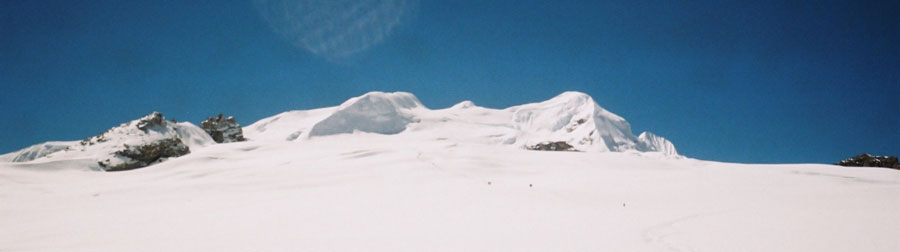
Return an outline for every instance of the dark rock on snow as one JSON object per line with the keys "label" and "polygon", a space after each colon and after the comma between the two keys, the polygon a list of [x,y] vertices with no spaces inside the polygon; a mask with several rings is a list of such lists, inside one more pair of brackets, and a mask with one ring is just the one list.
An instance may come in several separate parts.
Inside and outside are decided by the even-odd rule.
{"label": "dark rock on snow", "polygon": [[842,166],[865,167],[883,167],[887,168],[900,169],[900,162],[898,162],[898,157],[894,156],[875,156],[868,154],[862,154],[860,155],[843,160],[834,164]]}
{"label": "dark rock on snow", "polygon": [[562,141],[557,141],[559,142],[552,142],[540,143],[533,146],[528,146],[527,148],[531,150],[554,151],[575,151],[573,147],[575,146],[572,146],[566,142]]}
{"label": "dark rock on snow", "polygon": [[216,143],[224,143],[244,141],[246,140],[243,136],[242,129],[233,116],[224,117],[221,113],[216,117],[210,117],[201,123],[200,127],[210,135]]}
{"label": "dark rock on snow", "polygon": [[[190,153],[189,147],[185,145],[179,137],[175,136],[158,139],[136,145],[123,144],[122,148],[112,153],[113,157],[124,161],[122,162],[114,162],[107,159],[98,163],[105,171],[119,171],[130,170],[144,167],[161,162],[168,158],[182,156]],[[141,118],[132,126],[128,124],[124,124],[119,127],[134,127],[140,130],[135,137],[145,134],[151,129],[161,131],[167,131],[167,121],[162,113],[154,111],[150,114]],[[108,141],[107,134],[111,134],[117,128],[113,128],[102,134],[85,140],[80,143],[83,145],[92,145],[102,143]]]}
{"label": "dark rock on snow", "polygon": [[139,129],[146,132],[147,128],[158,126],[165,126],[166,122],[165,117],[159,112],[155,111],[150,114],[140,119],[136,126]]}
{"label": "dark rock on snow", "polygon": [[[165,127],[167,123],[165,118],[162,113],[155,111],[150,114],[143,117],[137,120],[135,127],[142,131],[146,133],[148,129],[156,127]],[[103,143],[109,140],[106,134],[110,134],[115,128],[112,128],[101,134],[83,140],[79,143],[83,146]],[[125,123],[118,127],[117,128],[123,127],[127,127],[129,123]]]}
{"label": "dark rock on snow", "polygon": [[125,145],[125,149],[116,151],[115,155],[129,159],[130,161],[115,165],[109,165],[108,161],[99,163],[107,171],[118,171],[129,170],[148,166],[155,163],[160,162],[167,158],[182,156],[190,153],[189,148],[177,137],[175,138],[169,138],[138,146],[131,146]]}

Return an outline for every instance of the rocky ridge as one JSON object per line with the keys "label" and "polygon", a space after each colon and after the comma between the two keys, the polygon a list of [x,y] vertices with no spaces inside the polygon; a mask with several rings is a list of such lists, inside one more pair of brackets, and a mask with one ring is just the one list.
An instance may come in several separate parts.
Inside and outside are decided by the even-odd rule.
{"label": "rocky ridge", "polygon": [[216,143],[225,143],[246,141],[243,135],[242,129],[233,116],[225,117],[222,113],[215,117],[210,117],[200,123],[200,127],[213,138]]}
{"label": "rocky ridge", "polygon": [[[111,129],[97,136],[81,141],[81,146],[90,146],[115,140],[113,148],[114,150],[108,158],[98,161],[98,165],[105,171],[120,171],[141,168],[160,162],[166,159],[185,155],[190,153],[190,148],[183,142],[176,129],[177,123],[173,121],[167,121],[162,113],[154,111],[150,114],[139,119]],[[122,142],[118,145],[115,142]]]}
{"label": "rocky ridge", "polygon": [[145,116],[109,129],[103,133],[80,141],[56,142],[49,142],[35,145],[10,154],[2,155],[7,159],[2,161],[13,162],[48,161],[82,159],[95,160],[96,167],[88,167],[93,170],[108,171],[118,171],[135,169],[149,166],[176,157],[191,153],[191,147],[202,147],[214,143],[213,139],[197,126],[187,122],[178,122],[166,120],[163,114],[159,112],[153,112]]}
{"label": "rocky ridge", "polygon": [[880,167],[887,168],[900,169],[900,162],[898,162],[898,157],[894,156],[877,156],[866,153],[840,161],[834,164],[836,165],[855,167]]}

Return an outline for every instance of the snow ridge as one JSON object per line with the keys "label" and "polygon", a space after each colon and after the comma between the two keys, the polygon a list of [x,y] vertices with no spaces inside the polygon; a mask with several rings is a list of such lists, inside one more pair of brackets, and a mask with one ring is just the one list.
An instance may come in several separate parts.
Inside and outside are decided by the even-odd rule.
{"label": "snow ridge", "polygon": [[6,154],[0,156],[0,161],[5,162],[25,162],[44,157],[53,153],[66,150],[75,145],[78,141],[61,142],[63,141],[52,141],[31,146],[18,151]]}
{"label": "snow ridge", "polygon": [[621,117],[603,109],[588,95],[580,92],[565,92],[547,101],[513,107],[508,109],[514,112],[514,121],[520,132],[517,144],[532,145],[540,142],[555,141],[564,141],[581,151],[595,151],[604,152],[611,151],[642,150],[631,130],[630,124]]}
{"label": "snow ridge", "polygon": [[[493,145],[504,145],[516,148],[528,148],[541,144],[565,142],[571,151],[590,152],[626,152],[630,151],[659,153],[667,157],[680,157],[673,144],[664,138],[648,132],[635,136],[629,123],[623,118],[602,108],[589,95],[579,92],[565,92],[545,101],[498,109],[480,107],[469,101],[463,101],[447,109],[429,110],[413,94],[404,92],[371,92],[350,99],[338,106],[311,110],[286,112],[258,121],[242,129],[248,141],[301,141],[336,135],[362,133],[389,135],[403,135],[407,138]],[[122,150],[144,145],[160,143],[164,140],[178,139],[191,150],[215,144],[214,140],[202,129],[188,122],[177,123],[165,120],[159,112],[154,113],[113,128],[102,134],[80,141],[42,143],[11,153],[0,156],[0,162],[16,162],[74,160],[91,159],[110,166],[129,161],[120,155]]]}
{"label": "snow ridge", "polygon": [[650,132],[642,132],[638,137],[639,142],[644,146],[645,151],[650,152],[659,152],[671,156],[676,156],[678,155],[677,151],[672,143],[666,139],[656,135]]}
{"label": "snow ridge", "polygon": [[351,133],[357,131],[382,134],[396,134],[405,131],[407,124],[418,121],[413,110],[420,109],[426,109],[413,94],[402,92],[388,93],[380,92],[371,92],[362,96],[350,99],[338,107],[336,111],[328,117],[314,125],[309,133],[309,137]]}
{"label": "snow ridge", "polygon": [[561,94],[546,101],[521,105],[503,109],[481,108],[470,101],[463,101],[447,109],[429,110],[414,95],[404,92],[371,92],[351,99],[336,107],[304,111],[291,111],[261,120],[243,129],[249,139],[287,141],[359,132],[389,135],[402,134],[428,139],[453,139],[457,141],[507,145],[523,148],[549,142],[567,142],[575,151],[592,152],[621,152],[630,151],[662,153],[666,156],[678,157],[672,143],[659,136],[648,134],[642,138],[634,135],[628,122],[623,118],[602,108],[588,94],[570,91]]}

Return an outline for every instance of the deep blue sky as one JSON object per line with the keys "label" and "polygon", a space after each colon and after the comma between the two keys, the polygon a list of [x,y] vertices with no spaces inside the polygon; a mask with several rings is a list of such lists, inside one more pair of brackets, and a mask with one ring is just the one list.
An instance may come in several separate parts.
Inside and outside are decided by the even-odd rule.
{"label": "deep blue sky", "polygon": [[337,105],[349,98],[372,90],[413,92],[429,108],[442,108],[469,99],[482,106],[497,108],[544,100],[569,89],[589,93],[603,107],[628,119],[636,133],[647,129],[672,140],[682,154],[699,159],[757,163],[831,162],[863,152],[887,155],[900,155],[900,1],[522,1],[463,1],[421,0],[382,41],[365,51],[339,60],[319,56],[291,43],[285,36],[272,30],[251,0],[233,1],[141,1],[101,0],[29,1],[9,0],[0,3],[0,154],[48,140],[79,140],[102,132],[108,128],[157,110],[174,119],[195,122],[219,112],[235,115],[242,125],[285,111]]}

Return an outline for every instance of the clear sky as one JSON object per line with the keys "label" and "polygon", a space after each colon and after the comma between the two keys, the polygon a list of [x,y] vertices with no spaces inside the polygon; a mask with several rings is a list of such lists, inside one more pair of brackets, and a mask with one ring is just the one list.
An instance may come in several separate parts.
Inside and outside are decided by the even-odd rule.
{"label": "clear sky", "polygon": [[200,0],[87,0],[42,1],[0,0],[0,152],[4,153],[49,140],[80,140],[156,110],[174,119],[196,123],[219,112],[234,115],[242,125],[285,111],[338,105],[349,98],[372,90],[413,92],[429,108],[445,108],[466,99],[481,106],[497,108],[545,100],[569,89],[592,95],[601,106],[629,120],[637,134],[647,129],[671,140],[682,154],[699,159],[756,163],[829,163],[863,152],[886,155],[900,155],[900,1],[696,1],[533,1],[371,0],[361,1],[271,0],[212,1]]}

